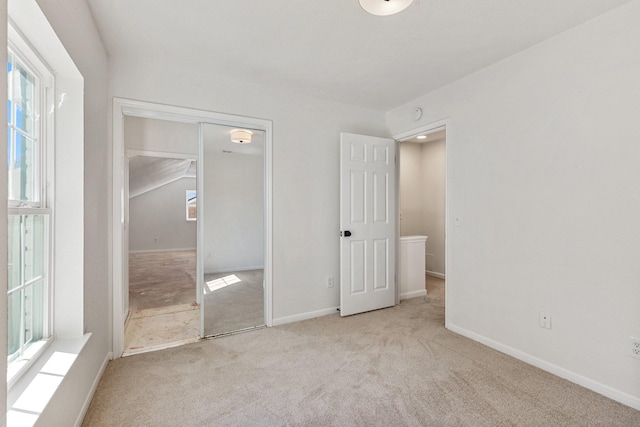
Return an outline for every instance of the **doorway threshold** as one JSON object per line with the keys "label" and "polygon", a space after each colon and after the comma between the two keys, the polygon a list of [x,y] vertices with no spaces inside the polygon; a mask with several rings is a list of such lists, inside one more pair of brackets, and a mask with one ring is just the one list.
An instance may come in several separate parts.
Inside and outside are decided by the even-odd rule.
{"label": "doorway threshold", "polygon": [[232,331],[220,333],[215,334],[206,336],[202,339],[206,339],[206,340],[239,334],[252,331],[263,329],[267,327],[266,325],[257,325],[259,326],[254,326],[240,329]]}
{"label": "doorway threshold", "polygon": [[191,338],[165,343],[155,345],[146,347],[130,349],[126,350],[122,355],[122,357],[151,352],[166,349],[180,346],[197,342],[202,339],[199,337],[193,337]]}

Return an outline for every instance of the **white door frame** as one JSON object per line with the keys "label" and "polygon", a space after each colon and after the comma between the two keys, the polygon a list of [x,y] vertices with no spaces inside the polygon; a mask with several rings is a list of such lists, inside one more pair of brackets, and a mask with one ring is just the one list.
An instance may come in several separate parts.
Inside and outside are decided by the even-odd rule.
{"label": "white door frame", "polygon": [[110,214],[110,262],[111,306],[112,350],[114,359],[121,357],[124,349],[124,314],[123,309],[125,285],[124,256],[128,256],[126,245],[126,237],[125,194],[125,177],[126,156],[124,138],[124,116],[130,116],[197,124],[204,123],[234,127],[240,127],[265,131],[264,163],[265,167],[264,185],[265,189],[264,215],[265,225],[265,259],[264,270],[265,292],[265,324],[271,327],[273,318],[272,305],[272,126],[272,121],[194,109],[126,99],[116,97],[113,101],[112,130],[113,147],[112,160],[112,196]]}
{"label": "white door frame", "polygon": [[[449,329],[450,322],[451,304],[450,292],[453,282],[451,275],[451,262],[450,247],[447,237],[451,235],[450,230],[451,223],[449,220],[449,205],[450,199],[449,195],[451,171],[449,158],[450,148],[453,140],[452,129],[450,119],[446,118],[438,121],[423,125],[397,134],[392,137],[396,142],[396,146],[397,158],[400,159],[399,154],[399,142],[412,138],[422,133],[431,132],[442,129],[446,129],[445,156],[445,243],[445,328]],[[400,203],[399,202],[400,169],[401,165],[399,159],[396,170],[396,196],[398,199],[396,205],[396,217],[399,218]],[[397,224],[396,243],[396,270],[398,267],[398,262],[400,243],[400,220]],[[399,301],[399,293],[396,300]],[[397,288],[398,293],[399,285]]]}

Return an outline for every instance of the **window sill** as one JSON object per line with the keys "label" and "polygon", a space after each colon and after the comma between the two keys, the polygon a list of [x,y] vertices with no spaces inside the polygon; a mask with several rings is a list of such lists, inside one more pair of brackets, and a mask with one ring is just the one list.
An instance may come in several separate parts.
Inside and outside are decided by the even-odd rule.
{"label": "window sill", "polygon": [[53,341],[52,337],[32,344],[26,350],[21,360],[8,363],[7,374],[7,388],[8,390],[12,388],[14,384],[18,382],[24,372],[28,371],[29,368],[48,348]]}
{"label": "window sill", "polygon": [[91,335],[90,333],[77,338],[55,339],[44,352],[22,375],[8,390],[7,395],[8,410],[7,415],[7,426],[33,426],[37,421],[39,417],[72,367]]}

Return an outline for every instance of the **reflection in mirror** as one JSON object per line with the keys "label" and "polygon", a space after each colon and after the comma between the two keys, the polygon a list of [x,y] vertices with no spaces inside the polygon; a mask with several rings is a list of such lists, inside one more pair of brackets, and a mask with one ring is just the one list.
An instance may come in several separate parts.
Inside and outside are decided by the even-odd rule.
{"label": "reflection in mirror", "polygon": [[[200,313],[196,282],[196,222],[185,221],[186,202],[185,193],[197,185],[197,155],[185,152],[181,155],[192,159],[135,155],[128,159],[128,258],[128,296],[130,316],[126,324],[124,338],[124,353],[128,355],[171,344],[194,341],[200,333]],[[145,119],[145,127],[157,132],[152,141],[158,146],[167,146],[178,138],[170,137],[171,133],[162,131],[168,128],[177,130],[173,135],[180,135],[183,141],[194,139],[194,149],[197,142],[197,129],[194,125]],[[141,137],[124,140],[127,145],[142,145]]]}
{"label": "reflection in mirror", "polygon": [[249,135],[242,133],[241,142],[232,142],[232,135],[239,136],[237,129],[219,125],[205,124],[203,128],[202,189],[198,190],[198,202],[204,208],[198,213],[202,226],[202,255],[204,276],[203,287],[204,336],[213,336],[264,325],[264,288],[263,284],[264,248],[264,132],[253,130]]}

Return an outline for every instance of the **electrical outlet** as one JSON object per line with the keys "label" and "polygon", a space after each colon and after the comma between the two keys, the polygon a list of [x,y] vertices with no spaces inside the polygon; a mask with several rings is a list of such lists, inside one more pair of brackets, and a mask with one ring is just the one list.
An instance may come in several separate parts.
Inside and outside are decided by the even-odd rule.
{"label": "electrical outlet", "polygon": [[640,359],[640,338],[630,337],[631,342],[630,349],[630,355],[633,357]]}
{"label": "electrical outlet", "polygon": [[551,317],[550,313],[546,312],[540,312],[539,315],[539,326],[543,328],[550,329],[551,329]]}
{"label": "electrical outlet", "polygon": [[329,276],[331,277],[328,277],[326,286],[328,287],[326,288],[333,288],[334,284],[334,280],[333,276]]}

